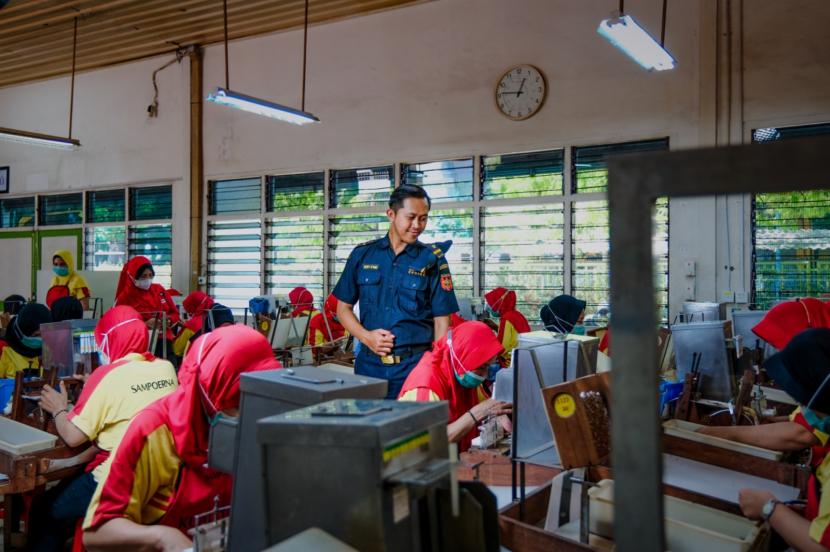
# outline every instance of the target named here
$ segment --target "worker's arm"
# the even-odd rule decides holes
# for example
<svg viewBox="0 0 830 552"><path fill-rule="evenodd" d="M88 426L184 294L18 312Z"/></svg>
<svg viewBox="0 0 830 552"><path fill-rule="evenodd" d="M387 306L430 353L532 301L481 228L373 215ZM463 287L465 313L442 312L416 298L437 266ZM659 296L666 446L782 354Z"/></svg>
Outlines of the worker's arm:
<svg viewBox="0 0 830 552"><path fill-rule="evenodd" d="M487 417L509 414L512 412L512 405L501 401L497 401L493 399L489 399L479 403L452 422L448 424L447 429L448 438L449 442L458 442L466 435L475 428L476 424L473 415L480 425ZM470 415L472 411L473 416Z"/></svg>
<svg viewBox="0 0 830 552"><path fill-rule="evenodd" d="M811 446L819 444L818 439L806 428L794 422L787 421L768 424L749 426L705 426L699 429L699 433L710 435L763 448L780 451L798 451Z"/></svg>
<svg viewBox="0 0 830 552"><path fill-rule="evenodd" d="M353 305L338 300L337 311L337 318L347 331L374 352L380 356L391 354L394 341L394 335L386 329L366 330L354 314L352 309Z"/></svg>
<svg viewBox="0 0 830 552"><path fill-rule="evenodd" d="M811 522L783 504L778 504L775 508L772 515L768 520L770 525L793 549L803 552L828 552L828 548L818 543L810 537L810 528ZM775 498L770 492L752 489L741 489L739 496L739 503L742 511L746 517L755 520L760 519L763 507L768 501Z"/></svg>
<svg viewBox="0 0 830 552"><path fill-rule="evenodd" d="M192 541L176 528L162 525L142 525L125 518L115 518L106 522L96 529L84 531L83 546L92 552L99 551L123 551L127 550L167 552L179 552L193 547Z"/></svg>
<svg viewBox="0 0 830 552"><path fill-rule="evenodd" d="M44 385L41 395L41 400L40 405L43 410L50 413L54 418L55 424L58 434L69 447L75 447L81 445L89 440L88 436L71 422L68 419L68 414L70 409L64 383L61 381L57 390L48 385Z"/></svg>
<svg viewBox="0 0 830 552"><path fill-rule="evenodd" d="M434 340L436 341L442 337L446 334L450 326L450 316L448 315L446 316L438 316L434 317Z"/></svg>

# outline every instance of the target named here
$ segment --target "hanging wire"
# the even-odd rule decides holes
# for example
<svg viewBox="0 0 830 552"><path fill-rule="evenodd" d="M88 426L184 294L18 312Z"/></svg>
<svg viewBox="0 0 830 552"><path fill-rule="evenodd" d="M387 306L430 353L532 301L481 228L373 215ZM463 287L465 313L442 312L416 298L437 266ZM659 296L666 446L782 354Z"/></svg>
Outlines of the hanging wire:
<svg viewBox="0 0 830 552"><path fill-rule="evenodd" d="M71 71L70 97L68 139L72 139L72 129L74 105L74 89L76 66L77 36L78 22L78 18L77 15L74 19L73 38L72 68Z"/></svg>
<svg viewBox="0 0 830 552"><path fill-rule="evenodd" d="M227 0L223 0L223 12L224 34L224 43L225 65L225 89L230 91L229 80L228 55L228 25L227 4Z"/></svg>
<svg viewBox="0 0 830 552"><path fill-rule="evenodd" d="M624 0L620 0L619 3L619 8L620 16L624 15Z"/></svg>
<svg viewBox="0 0 830 552"><path fill-rule="evenodd" d="M665 38L666 22L667 4L667 0L663 0L662 7L662 15L661 32L661 36L660 43L661 47L664 47Z"/></svg>
<svg viewBox="0 0 830 552"><path fill-rule="evenodd" d="M305 101L306 79L307 39L308 24L309 4L309 0L305 0L304 32L303 55L302 87L301 94L301 111L305 111Z"/></svg>

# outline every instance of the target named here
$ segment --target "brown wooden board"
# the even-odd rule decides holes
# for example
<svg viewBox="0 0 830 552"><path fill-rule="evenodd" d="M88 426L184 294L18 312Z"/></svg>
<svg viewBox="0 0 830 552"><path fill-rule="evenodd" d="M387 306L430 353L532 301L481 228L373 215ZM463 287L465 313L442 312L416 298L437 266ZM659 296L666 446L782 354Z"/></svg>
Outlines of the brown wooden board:
<svg viewBox="0 0 830 552"><path fill-rule="evenodd" d="M580 395L587 392L599 393L607 410L610 403L610 372L594 374L542 389L542 393L548 417L556 442L561 464L565 469L606 464L609 462L610 448L610 435L596 436L592 424L596 424L596 417L590 415Z"/></svg>

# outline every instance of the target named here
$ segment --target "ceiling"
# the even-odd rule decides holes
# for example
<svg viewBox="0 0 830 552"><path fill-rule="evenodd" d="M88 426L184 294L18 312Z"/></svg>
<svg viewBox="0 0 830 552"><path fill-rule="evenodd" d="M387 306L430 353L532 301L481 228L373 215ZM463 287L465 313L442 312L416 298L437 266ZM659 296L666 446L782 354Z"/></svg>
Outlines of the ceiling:
<svg viewBox="0 0 830 552"><path fill-rule="evenodd" d="M70 73L72 60L73 20L78 16L77 71L93 69L174 51L178 48L194 44L205 45L223 41L222 0L11 0L0 11L0 87ZM299 27L303 24L305 0L228 0L228 24L229 38L234 39ZM313 24L366 14L372 12L417 3L425 0L309 0L309 23Z"/></svg>

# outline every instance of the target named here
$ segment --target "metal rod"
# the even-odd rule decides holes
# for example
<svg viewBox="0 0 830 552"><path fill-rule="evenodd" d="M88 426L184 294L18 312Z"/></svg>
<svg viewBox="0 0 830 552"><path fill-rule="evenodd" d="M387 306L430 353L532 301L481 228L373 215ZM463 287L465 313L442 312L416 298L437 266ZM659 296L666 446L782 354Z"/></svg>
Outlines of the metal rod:
<svg viewBox="0 0 830 552"><path fill-rule="evenodd" d="M660 44L663 48L665 40L666 21L667 5L667 0L663 0L662 7L661 37Z"/></svg>
<svg viewBox="0 0 830 552"><path fill-rule="evenodd" d="M305 92L306 88L307 46L308 17L309 9L309 0L305 0L304 30L303 51L303 64L302 79L301 102L301 111L305 111Z"/></svg>
<svg viewBox="0 0 830 552"><path fill-rule="evenodd" d="M69 118L68 138L72 138L73 115L74 109L74 89L76 66L77 38L78 19L77 16L74 18L73 39L72 68L71 71L70 97Z"/></svg>
<svg viewBox="0 0 830 552"><path fill-rule="evenodd" d="M228 27L227 4L227 0L223 0L223 14L224 36L224 43L225 65L225 84L226 90L230 90L229 81L228 47Z"/></svg>

